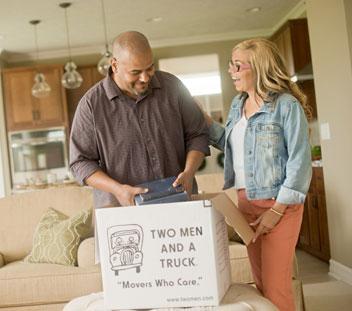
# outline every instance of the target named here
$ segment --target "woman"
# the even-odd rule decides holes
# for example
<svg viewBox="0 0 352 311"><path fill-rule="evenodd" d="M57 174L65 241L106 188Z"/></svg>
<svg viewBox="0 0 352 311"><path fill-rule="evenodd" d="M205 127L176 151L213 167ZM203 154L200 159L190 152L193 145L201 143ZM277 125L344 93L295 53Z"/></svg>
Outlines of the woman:
<svg viewBox="0 0 352 311"><path fill-rule="evenodd" d="M307 119L304 110L309 114L305 101L305 97L295 84L291 82L283 61L275 45L266 39L254 39L244 41L234 47L228 70L236 88L240 93L232 102L225 128L206 117L210 130L210 143L225 152L224 168L225 184L224 189L235 187L238 195L238 206L255 230L253 241L247 247L253 275L258 289L282 311L295 310L292 288L292 263L302 220L304 200L309 187L312 171Z"/></svg>

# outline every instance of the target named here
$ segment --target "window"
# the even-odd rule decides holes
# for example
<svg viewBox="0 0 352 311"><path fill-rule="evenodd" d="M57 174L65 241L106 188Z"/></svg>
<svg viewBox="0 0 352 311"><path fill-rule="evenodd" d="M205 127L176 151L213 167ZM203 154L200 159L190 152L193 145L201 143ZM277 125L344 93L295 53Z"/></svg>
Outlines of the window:
<svg viewBox="0 0 352 311"><path fill-rule="evenodd" d="M184 84L195 98L202 106L202 108L216 120L222 122L222 117L223 105L220 73L219 68L218 55L214 54L210 54L208 55L203 55L184 57L161 59L159 61L159 69L176 75Z"/></svg>

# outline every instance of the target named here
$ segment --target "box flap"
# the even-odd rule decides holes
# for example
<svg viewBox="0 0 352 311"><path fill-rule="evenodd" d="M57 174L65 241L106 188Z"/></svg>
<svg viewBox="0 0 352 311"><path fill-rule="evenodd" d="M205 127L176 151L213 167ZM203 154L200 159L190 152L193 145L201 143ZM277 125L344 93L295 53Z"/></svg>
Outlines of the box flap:
<svg viewBox="0 0 352 311"><path fill-rule="evenodd" d="M233 227L234 229L240 236L247 246L251 242L254 236L254 232L247 222L244 216L230 198L224 193L207 193L205 194L201 194L192 196L192 200L210 200L215 208L222 214L225 218L226 223Z"/></svg>

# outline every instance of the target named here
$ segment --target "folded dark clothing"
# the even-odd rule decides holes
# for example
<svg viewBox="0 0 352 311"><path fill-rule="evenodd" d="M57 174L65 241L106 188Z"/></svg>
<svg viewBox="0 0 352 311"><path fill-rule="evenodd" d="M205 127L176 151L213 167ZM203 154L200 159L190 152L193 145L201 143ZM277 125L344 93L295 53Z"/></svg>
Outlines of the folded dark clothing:
<svg viewBox="0 0 352 311"><path fill-rule="evenodd" d="M173 202L186 201L188 200L188 196L186 192L182 186L173 187L172 183L173 184L177 177L173 176L174 177L170 177L149 182L147 182L137 186L149 189L147 193L140 194L135 197L135 201L137 205L162 203Z"/></svg>

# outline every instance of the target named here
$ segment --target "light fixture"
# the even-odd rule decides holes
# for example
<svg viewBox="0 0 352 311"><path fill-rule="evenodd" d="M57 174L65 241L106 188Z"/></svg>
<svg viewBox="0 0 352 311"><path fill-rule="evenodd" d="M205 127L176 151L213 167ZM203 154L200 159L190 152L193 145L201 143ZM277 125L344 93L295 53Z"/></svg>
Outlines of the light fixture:
<svg viewBox="0 0 352 311"><path fill-rule="evenodd" d="M99 73L105 76L107 75L109 67L110 67L110 62L112 57L112 53L109 50L108 42L107 38L106 19L105 13L104 0L101 0L102 15L104 28L105 44L105 51L102 58L99 61L97 65L97 70L98 68Z"/></svg>
<svg viewBox="0 0 352 311"><path fill-rule="evenodd" d="M249 13L259 13L257 12L261 11L261 7L254 7L247 9L246 12Z"/></svg>
<svg viewBox="0 0 352 311"><path fill-rule="evenodd" d="M68 50L69 60L65 65L65 72L62 77L61 81L63 86L68 89L75 89L81 86L83 80L82 76L78 73L76 64L72 61L70 44L69 35L68 23L67 14L67 8L71 6L71 2L64 2L59 4L60 7L64 9L65 15L66 34L67 40L67 44Z"/></svg>
<svg viewBox="0 0 352 311"><path fill-rule="evenodd" d="M148 22L157 23L162 21L163 19L162 17L158 16L150 18L149 17L146 21Z"/></svg>
<svg viewBox="0 0 352 311"><path fill-rule="evenodd" d="M44 74L39 72L37 67L39 56L39 52L37 36L37 25L42 21L38 20L31 20L29 23L34 26L34 35L36 51L36 73L34 79L35 82L31 90L33 96L37 98L42 98L48 96L51 90L50 86L49 85L45 80L45 78Z"/></svg>
<svg viewBox="0 0 352 311"><path fill-rule="evenodd" d="M297 83L298 79L297 75L293 75L290 79L291 81L295 83L296 81Z"/></svg>

